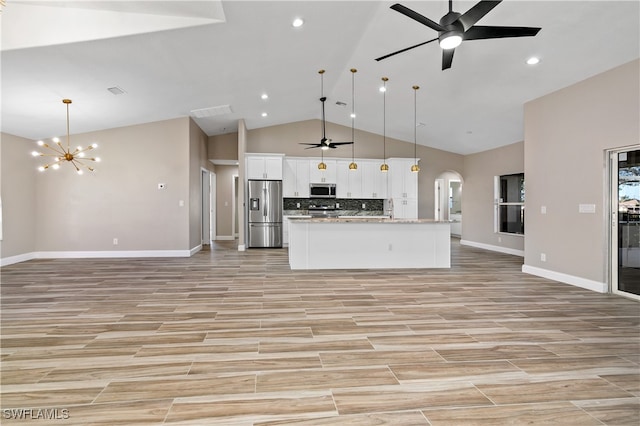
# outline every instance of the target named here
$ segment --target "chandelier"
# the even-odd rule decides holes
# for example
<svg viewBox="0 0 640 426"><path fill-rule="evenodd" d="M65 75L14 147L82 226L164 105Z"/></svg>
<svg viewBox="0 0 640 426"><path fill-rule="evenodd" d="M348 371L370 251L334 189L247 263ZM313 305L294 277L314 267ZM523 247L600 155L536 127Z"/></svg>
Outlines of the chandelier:
<svg viewBox="0 0 640 426"><path fill-rule="evenodd" d="M100 161L100 157L87 157L86 152L98 147L95 143L84 148L78 146L75 150L71 151L70 144L69 119L69 105L73 102L69 99L63 99L62 102L66 105L67 113L67 142L65 148L59 138L53 138L54 145L50 145L41 140L37 142L38 145L51 151L47 153L36 151L31 152L34 157L53 157L53 161L37 168L41 171L51 168L56 170L60 168L60 164L65 161L71 164L79 175L83 174L83 167L90 171L94 171L94 168L84 163L87 161L96 162Z"/></svg>

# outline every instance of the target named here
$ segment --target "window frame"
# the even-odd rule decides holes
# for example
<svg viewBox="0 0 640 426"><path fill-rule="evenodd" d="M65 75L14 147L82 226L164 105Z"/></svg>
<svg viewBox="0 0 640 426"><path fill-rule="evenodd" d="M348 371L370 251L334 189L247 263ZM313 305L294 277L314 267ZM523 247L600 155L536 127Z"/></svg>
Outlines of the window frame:
<svg viewBox="0 0 640 426"><path fill-rule="evenodd" d="M525 217L525 181L524 172L512 173L498 176L494 176L494 233L507 235L520 236L524 237L525 233L524 221ZM521 176L523 184L522 195L522 200L517 202L505 202L501 197L501 182L504 177L508 177L511 176ZM520 208L522 219L522 232L514 232L504 231L500 229L501 219L501 208L507 206L520 206Z"/></svg>

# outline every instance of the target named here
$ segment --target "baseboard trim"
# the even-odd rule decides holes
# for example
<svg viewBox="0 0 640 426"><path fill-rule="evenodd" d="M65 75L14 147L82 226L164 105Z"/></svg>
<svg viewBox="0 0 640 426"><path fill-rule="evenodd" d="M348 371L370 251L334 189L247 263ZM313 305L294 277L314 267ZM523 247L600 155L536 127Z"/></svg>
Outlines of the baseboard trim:
<svg viewBox="0 0 640 426"><path fill-rule="evenodd" d="M229 236L217 236L216 235L215 240L221 241L225 241L234 240L235 238L235 237L231 235Z"/></svg>
<svg viewBox="0 0 640 426"><path fill-rule="evenodd" d="M601 293L608 293L608 287L606 283L595 281L558 272L527 265L522 265L522 272L525 273L560 282Z"/></svg>
<svg viewBox="0 0 640 426"><path fill-rule="evenodd" d="M246 246L243 244L239 244L238 247L238 251L246 251Z"/></svg>
<svg viewBox="0 0 640 426"><path fill-rule="evenodd" d="M461 239L459 244L483 249L493 251L524 257L524 251L522 250L513 249L499 246L491 245L483 243L475 242Z"/></svg>
<svg viewBox="0 0 640 426"><path fill-rule="evenodd" d="M32 252L0 259L0 266L7 266L13 264L35 259L62 259L85 258L134 258L157 257L189 257L201 250L202 246L200 245L190 250L146 250L124 251L58 251Z"/></svg>
<svg viewBox="0 0 640 426"><path fill-rule="evenodd" d="M2 267L31 260L35 258L33 253L26 253L18 255L0 259L0 267Z"/></svg>

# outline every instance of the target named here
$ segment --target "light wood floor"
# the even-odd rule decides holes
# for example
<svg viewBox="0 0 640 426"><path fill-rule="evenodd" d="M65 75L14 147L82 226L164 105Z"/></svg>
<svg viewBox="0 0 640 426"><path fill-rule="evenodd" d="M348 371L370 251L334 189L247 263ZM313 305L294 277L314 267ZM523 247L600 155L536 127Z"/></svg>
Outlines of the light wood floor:
<svg viewBox="0 0 640 426"><path fill-rule="evenodd" d="M600 294L520 273L522 258L465 247L453 240L451 270L373 270L292 272L288 266L286 249L236 251L233 243L217 245L188 259L125 259L35 260L2 268L1 424L107 425L172 424L213 425L482 425L495 424L638 425L640 421L640 303L617 296ZM56 420L25 421L24 416L55 416Z"/></svg>

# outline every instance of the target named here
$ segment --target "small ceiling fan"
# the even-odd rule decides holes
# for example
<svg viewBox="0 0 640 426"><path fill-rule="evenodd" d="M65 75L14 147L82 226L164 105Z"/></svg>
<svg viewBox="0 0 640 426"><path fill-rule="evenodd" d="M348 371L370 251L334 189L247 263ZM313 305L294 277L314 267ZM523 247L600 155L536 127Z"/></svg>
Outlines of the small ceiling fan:
<svg viewBox="0 0 640 426"><path fill-rule="evenodd" d="M483 0L479 2L463 14L453 11L452 0L449 0L449 12L440 19L438 23L400 4L395 4L390 8L438 32L438 37L377 58L376 62L429 43L438 40L440 46L443 50L442 55L442 71L451 67L455 48L463 42L461 41L500 38L535 36L542 28L526 27L480 26L474 25L502 1L491 1Z"/></svg>
<svg viewBox="0 0 640 426"><path fill-rule="evenodd" d="M302 145L310 145L309 147L304 149L320 148L323 150L334 149L341 145L348 145L353 144L353 141L347 142L334 142L326 137L325 103L326 99L323 93L323 75L325 72L325 70L321 70L317 72L321 75L321 95L320 99L322 106L322 137L319 143L299 143Z"/></svg>

